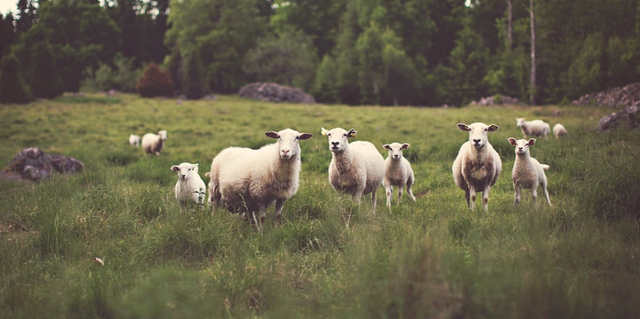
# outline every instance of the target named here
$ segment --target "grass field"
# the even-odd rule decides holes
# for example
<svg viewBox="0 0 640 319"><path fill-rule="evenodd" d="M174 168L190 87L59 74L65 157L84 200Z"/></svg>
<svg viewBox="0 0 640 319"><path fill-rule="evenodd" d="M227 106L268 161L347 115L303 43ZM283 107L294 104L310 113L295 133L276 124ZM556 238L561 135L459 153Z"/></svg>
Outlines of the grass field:
<svg viewBox="0 0 640 319"><path fill-rule="evenodd" d="M141 99L132 95L69 97L26 105L0 105L0 164L3 168L24 147L37 146L47 152L72 156L86 163L86 172L73 176L55 176L52 180L35 184L0 180L0 318L537 318L635 318L640 312L640 130L619 129L600 134L592 131L600 117L613 110L589 107L470 107L446 109L270 104L223 95L214 101L186 101L179 105L172 99ZM274 142L263 133L288 127L315 135L302 143L302 169L299 192L285 203L281 225L272 225L273 207L269 208L263 234L255 233L250 224L221 211L213 215L208 210L181 213L173 193L176 177L169 167L182 162L199 163L203 180L214 156L227 146L257 147ZM405 155L411 162L418 181L414 187L417 203L406 201L387 210L383 188L378 190L378 213L372 217L367 197L359 207L347 196L337 194L328 183L327 170L331 157L326 139L320 135L320 128L356 128L357 140L371 140L386 158L381 145L392 142L411 143ZM450 166L468 134L457 129L458 123L491 122L501 127L488 138L503 160L503 172L490 194L489 212L467 210L463 191L454 185ZM553 207L546 206L542 197L535 206L526 190L521 205L514 208L511 174L515 155L507 137L522 138L515 117L540 118L554 124L561 121L571 133L564 140L541 139L531 149L532 156L552 167L546 172ZM167 129L168 140L161 156L149 156L127 144L129 133L141 134Z"/></svg>

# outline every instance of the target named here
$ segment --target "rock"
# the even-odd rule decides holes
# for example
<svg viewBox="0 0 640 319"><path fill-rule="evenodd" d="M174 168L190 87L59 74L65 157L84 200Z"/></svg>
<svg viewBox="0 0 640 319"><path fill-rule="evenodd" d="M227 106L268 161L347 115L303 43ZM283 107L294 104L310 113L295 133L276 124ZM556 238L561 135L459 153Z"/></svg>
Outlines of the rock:
<svg viewBox="0 0 640 319"><path fill-rule="evenodd" d="M264 83L258 82L246 85L239 90L238 94L242 97L278 103L299 103L314 104L315 100L312 96L297 88L289 87L273 83Z"/></svg>
<svg viewBox="0 0 640 319"><path fill-rule="evenodd" d="M472 101L469 105L485 106L494 105L524 105L524 103L520 102L518 99L503 95L496 95L482 98L478 101Z"/></svg>
<svg viewBox="0 0 640 319"><path fill-rule="evenodd" d="M640 109L640 100L622 110L618 112L613 113L608 116L605 116L600 119L598 124L595 130L602 132L628 121L630 127L634 128L638 126L638 112Z"/></svg>
<svg viewBox="0 0 640 319"><path fill-rule="evenodd" d="M40 181L49 178L55 172L62 174L71 174L83 171L85 167L83 163L74 158L56 154L50 155L36 147L26 148L19 152L5 168L2 172L2 177L8 179L15 179L16 175L21 177L19 178L34 181Z"/></svg>
<svg viewBox="0 0 640 319"><path fill-rule="evenodd" d="M615 108L620 107L625 107L633 105L636 101L640 101L640 83L633 83L626 86L613 88L601 92L586 94L571 103L572 105L583 106L595 105L596 106L602 106Z"/></svg>

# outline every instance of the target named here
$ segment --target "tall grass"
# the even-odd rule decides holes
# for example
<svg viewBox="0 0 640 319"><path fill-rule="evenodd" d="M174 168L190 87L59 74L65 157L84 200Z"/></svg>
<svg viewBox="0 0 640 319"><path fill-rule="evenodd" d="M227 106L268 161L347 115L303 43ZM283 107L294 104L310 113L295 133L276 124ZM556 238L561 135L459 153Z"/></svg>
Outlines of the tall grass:
<svg viewBox="0 0 640 319"><path fill-rule="evenodd" d="M107 103L98 95L72 101L70 97L20 106L0 105L0 161L6 164L22 147L37 146L48 152L74 156L85 163L86 171L74 176L57 176L43 183L0 181L0 318L176 318L245 317L278 318L632 318L640 312L640 219L638 215L640 131L623 128L600 134L592 130L599 116L610 113L609 109L562 107L562 118L553 115L557 107L468 107L460 109L431 109L272 104L222 96L216 101L187 101L180 105L169 99L139 99L126 93ZM302 169L299 192L285 203L281 224L272 224L273 208L269 209L263 233L256 233L245 220L221 211L212 214L209 209L181 211L172 191L177 178L168 168L182 162L199 162L203 177L214 155L229 145L255 147L272 142L263 132L289 127L315 135L302 143ZM367 197L359 205L332 189L326 177L331 154L319 128L357 128L357 139L373 141L382 152L382 144L404 141L412 145L404 154L412 163L417 180L413 190L419 200L386 208L384 191L378 190L378 210L374 217ZM488 212L467 210L462 191L453 184L450 167L459 147L469 136L455 127L456 122L498 123L500 129L488 137L503 159L503 173L491 192ZM572 132L564 140L540 139L531 150L532 156L552 167L547 172L552 206L533 202L526 190L521 205L514 208L511 175L515 152L506 138L522 136L515 124L515 117L542 118L552 123L561 122ZM170 134L161 156L148 155L126 143L130 133L141 134L166 129Z"/></svg>

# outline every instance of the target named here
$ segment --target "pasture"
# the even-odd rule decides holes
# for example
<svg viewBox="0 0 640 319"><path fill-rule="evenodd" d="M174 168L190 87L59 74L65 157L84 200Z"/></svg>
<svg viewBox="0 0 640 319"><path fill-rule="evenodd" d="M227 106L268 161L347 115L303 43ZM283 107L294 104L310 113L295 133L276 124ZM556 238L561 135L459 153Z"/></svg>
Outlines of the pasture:
<svg viewBox="0 0 640 319"><path fill-rule="evenodd" d="M178 105L174 99L144 99L124 94L109 98L99 95L71 96L25 105L0 105L0 163L4 168L23 147L37 146L47 152L72 156L85 163L85 172L74 176L59 176L42 183L0 181L0 318L507 318L631 318L640 314L640 129L618 129L599 134L592 130L601 116L611 113L612 109L570 106L429 108L272 104L223 95L214 101L185 101ZM214 156L228 145L256 148L274 141L263 133L288 127L315 135L302 142L302 169L298 193L285 203L281 225L272 225L274 206L269 208L263 234L255 233L251 225L224 211L181 212L173 193L176 177L169 167L184 162L199 163L203 180ZM321 127L358 130L355 140L369 140L387 157L381 145L396 142L412 144L403 154L411 162L416 178L414 204L405 196L401 206L394 200L391 212L386 207L383 187L378 190L377 215L371 216L368 195L359 207L347 196L334 192L326 177L331 156L326 138L320 134ZM463 192L453 182L451 166L461 144L468 140L468 134L455 127L458 122L496 124L501 127L488 138L503 160L502 174L490 194L488 212L467 210ZM552 125L560 122L571 132L563 139L538 139L530 155L551 167L547 172L552 208L539 196L537 205L531 204L530 191L524 190L521 205L514 208L511 175L515 154L508 137L523 138L514 118L543 119ZM127 143L129 134L153 132L168 130L168 139L160 156L151 156Z"/></svg>

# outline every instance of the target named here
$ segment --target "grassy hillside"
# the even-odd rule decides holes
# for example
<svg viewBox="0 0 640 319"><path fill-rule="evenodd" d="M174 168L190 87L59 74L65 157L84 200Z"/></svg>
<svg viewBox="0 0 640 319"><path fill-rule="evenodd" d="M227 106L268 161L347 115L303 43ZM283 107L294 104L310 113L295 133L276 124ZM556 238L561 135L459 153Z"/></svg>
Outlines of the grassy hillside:
<svg viewBox="0 0 640 319"><path fill-rule="evenodd" d="M230 317L291 318L630 318L640 313L640 183L640 130L615 130L601 134L592 131L600 116L610 113L611 109L563 107L467 107L459 109L398 108L271 104L222 95L217 101L186 101L180 105L169 99L140 99L130 94L110 98L94 95L83 97L72 96L26 105L0 105L0 165L4 167L24 147L37 146L48 152L72 156L86 163L86 172L75 176L59 176L40 184L0 181L0 318L183 318ZM227 146L257 147L274 142L263 133L288 127L315 135L309 140L301 142L303 167L299 192L285 203L281 225L272 225L273 207L269 208L264 232L257 235L247 223L221 211L213 215L208 211L181 213L172 191L177 179L169 167L182 162L198 162L203 180L213 157ZM337 194L328 183L327 170L331 157L326 139L320 135L320 128L356 128L358 140L372 141L386 157L381 145L392 142L411 143L405 155L412 163L418 181L414 187L417 203L406 201L387 210L383 188L378 190L378 212L372 217L367 197L359 207L347 196ZM467 210L463 191L454 185L450 165L468 134L457 129L457 123L490 122L501 127L488 137L503 159L503 172L490 195L489 212ZM530 191L524 191L522 204L514 209L511 173L515 155L507 137L522 138L515 117L540 118L554 124L561 121L571 133L564 140L544 139L531 148L532 156L552 167L547 173L552 206L531 203ZM127 144L129 133L141 134L168 129L168 140L161 156L149 156Z"/></svg>

